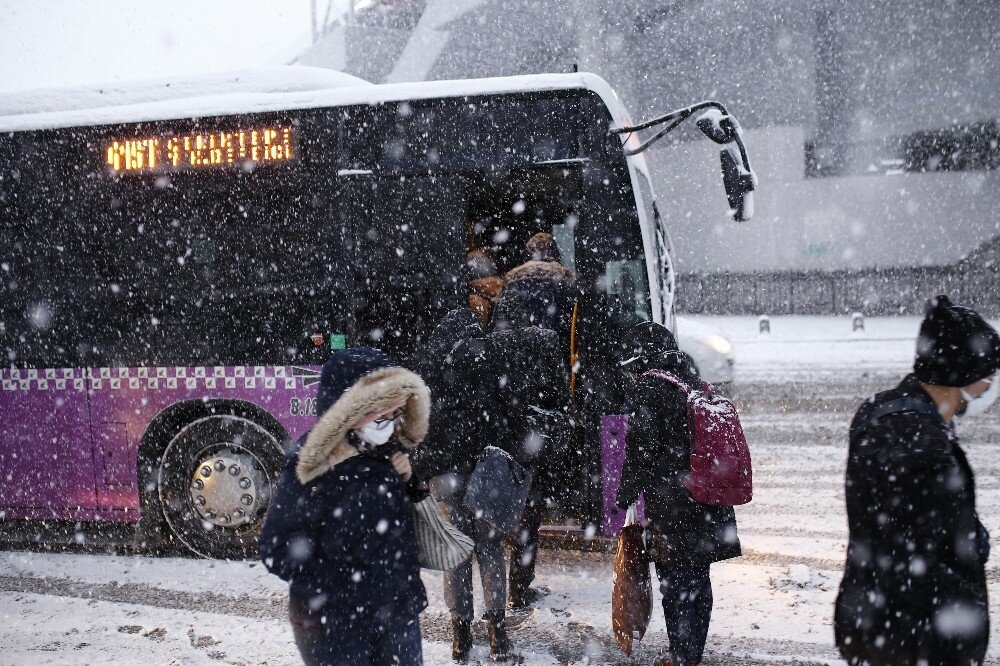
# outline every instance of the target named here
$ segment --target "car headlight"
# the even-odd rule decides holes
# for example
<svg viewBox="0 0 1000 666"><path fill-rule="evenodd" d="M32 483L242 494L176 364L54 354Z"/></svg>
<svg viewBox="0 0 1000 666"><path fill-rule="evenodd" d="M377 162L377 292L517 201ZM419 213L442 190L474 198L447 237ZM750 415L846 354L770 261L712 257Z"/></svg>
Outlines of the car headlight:
<svg viewBox="0 0 1000 666"><path fill-rule="evenodd" d="M701 342L718 353L725 356L732 352L732 345L728 339L720 335L713 335L701 340Z"/></svg>

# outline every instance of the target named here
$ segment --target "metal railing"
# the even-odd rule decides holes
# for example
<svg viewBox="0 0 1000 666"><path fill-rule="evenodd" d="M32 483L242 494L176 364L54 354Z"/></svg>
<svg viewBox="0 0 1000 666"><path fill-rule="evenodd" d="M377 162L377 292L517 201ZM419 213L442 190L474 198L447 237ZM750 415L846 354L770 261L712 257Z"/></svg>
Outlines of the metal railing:
<svg viewBox="0 0 1000 666"><path fill-rule="evenodd" d="M940 293L948 294L954 302L971 307L989 317L1000 317L1000 265L972 266L961 264L947 267L872 269L867 271L685 274L677 276L677 312L698 314L753 315L813 314L827 315L857 312L873 315L918 315L924 313L926 300Z"/></svg>

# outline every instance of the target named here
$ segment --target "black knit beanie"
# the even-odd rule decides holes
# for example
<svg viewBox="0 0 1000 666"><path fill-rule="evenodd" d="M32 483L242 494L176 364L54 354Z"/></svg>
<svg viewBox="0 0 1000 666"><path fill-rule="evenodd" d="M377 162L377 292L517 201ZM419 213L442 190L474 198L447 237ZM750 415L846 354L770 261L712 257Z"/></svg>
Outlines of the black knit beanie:
<svg viewBox="0 0 1000 666"><path fill-rule="evenodd" d="M666 354L678 352L678 345L672 332L662 325L652 322L642 322L631 327L625 331L622 337L619 353L619 365L624 369L634 372L644 372L652 362L660 359Z"/></svg>
<svg viewBox="0 0 1000 666"><path fill-rule="evenodd" d="M338 351L333 353L322 369L317 395L317 414L322 415L339 399L344 392L364 376L382 368L395 366L393 359L382 351L374 348L358 347Z"/></svg>
<svg viewBox="0 0 1000 666"><path fill-rule="evenodd" d="M980 315L970 308L953 305L945 294L929 300L925 317L921 325L918 339L914 373L921 382L934 385L952 387L965 387L995 373L1000 365L1000 335Z"/></svg>

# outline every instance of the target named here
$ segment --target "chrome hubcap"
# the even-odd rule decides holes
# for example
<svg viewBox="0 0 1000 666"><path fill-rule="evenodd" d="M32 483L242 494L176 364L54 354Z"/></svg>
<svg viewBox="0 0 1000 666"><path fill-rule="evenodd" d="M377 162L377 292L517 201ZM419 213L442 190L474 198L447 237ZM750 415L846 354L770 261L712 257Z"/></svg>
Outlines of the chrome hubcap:
<svg viewBox="0 0 1000 666"><path fill-rule="evenodd" d="M254 457L244 452L237 452L227 448L221 448L198 464L192 477L189 492L192 505L203 520L219 527L232 527L251 523L266 503L267 481L259 464Z"/></svg>

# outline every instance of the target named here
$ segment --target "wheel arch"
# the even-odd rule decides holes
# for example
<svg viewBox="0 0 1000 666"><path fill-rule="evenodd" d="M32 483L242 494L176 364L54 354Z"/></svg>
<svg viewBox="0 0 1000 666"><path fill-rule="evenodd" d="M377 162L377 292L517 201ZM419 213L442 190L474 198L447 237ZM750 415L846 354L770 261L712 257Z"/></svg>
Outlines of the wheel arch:
<svg viewBox="0 0 1000 666"><path fill-rule="evenodd" d="M253 421L271 433L284 451L288 450L290 442L289 434L279 421L266 409L250 401L231 399L195 399L175 403L161 410L150 422L139 441L137 461L137 472L140 485L146 483L154 465L171 439L175 436L187 425L202 418L219 415L241 417ZM140 486L140 494L144 490Z"/></svg>

